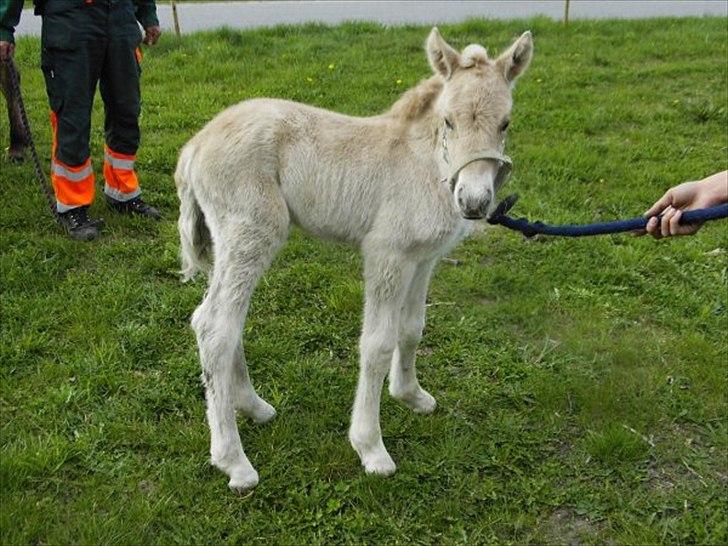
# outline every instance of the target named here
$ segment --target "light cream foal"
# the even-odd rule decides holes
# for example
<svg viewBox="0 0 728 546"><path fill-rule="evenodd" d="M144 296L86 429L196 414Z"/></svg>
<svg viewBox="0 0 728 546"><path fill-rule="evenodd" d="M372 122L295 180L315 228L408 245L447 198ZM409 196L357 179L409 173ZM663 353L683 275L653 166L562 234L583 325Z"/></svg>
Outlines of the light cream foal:
<svg viewBox="0 0 728 546"><path fill-rule="evenodd" d="M179 223L184 278L188 279L201 270L210 270L209 289L192 318L202 365L211 438L211 462L230 477L229 487L243 491L256 485L259 477L243 450L235 420L235 409L261 423L275 417L275 409L256 394L248 374L241 333L254 287L287 237L292 222L313 235L358 245L364 256L365 302L360 347L360 373L348 436L367 473L391 475L396 466L383 444L379 420L381 389L388 373L390 394L418 413L431 413L436 407L435 399L419 385L415 369L415 353L425 322L425 299L432 271L438 260L466 234L475 219L486 217L493 205L495 193L511 163L503 153L512 102L511 86L530 63L533 48L530 32L523 33L501 56L491 60L482 46L472 44L459 53L433 28L425 46L434 75L406 92L387 112L374 117L356 118L289 101L270 99L248 100L225 110L211 121L182 148L175 175L181 205Z"/></svg>

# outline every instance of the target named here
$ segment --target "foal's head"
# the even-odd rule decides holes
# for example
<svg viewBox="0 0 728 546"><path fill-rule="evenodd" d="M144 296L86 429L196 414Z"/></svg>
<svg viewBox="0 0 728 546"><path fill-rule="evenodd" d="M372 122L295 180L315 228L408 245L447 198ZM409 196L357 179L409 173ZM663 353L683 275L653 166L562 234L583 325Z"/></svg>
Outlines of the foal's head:
<svg viewBox="0 0 728 546"><path fill-rule="evenodd" d="M526 32L496 59L490 59L482 45L469 45L460 54L444 41L437 29L433 28L427 40L427 54L434 72L441 75L445 81L442 92L433 107L439 126L439 143L442 147L442 164L448 174L456 205L465 218L474 219L486 217L494 201L494 197L510 167L509 160L502 155L509 123L512 103L511 90L514 82L527 68L532 56L533 46L530 32Z"/></svg>

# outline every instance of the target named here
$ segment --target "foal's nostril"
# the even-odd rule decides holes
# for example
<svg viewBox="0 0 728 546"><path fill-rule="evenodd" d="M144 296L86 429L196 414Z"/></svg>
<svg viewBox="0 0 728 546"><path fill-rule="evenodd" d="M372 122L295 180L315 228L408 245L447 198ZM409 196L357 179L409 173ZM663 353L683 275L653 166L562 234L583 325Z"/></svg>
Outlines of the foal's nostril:
<svg viewBox="0 0 728 546"><path fill-rule="evenodd" d="M457 196L457 200L458 204L462 210L467 210L471 207L467 200L463 198L462 193L463 192L459 191Z"/></svg>

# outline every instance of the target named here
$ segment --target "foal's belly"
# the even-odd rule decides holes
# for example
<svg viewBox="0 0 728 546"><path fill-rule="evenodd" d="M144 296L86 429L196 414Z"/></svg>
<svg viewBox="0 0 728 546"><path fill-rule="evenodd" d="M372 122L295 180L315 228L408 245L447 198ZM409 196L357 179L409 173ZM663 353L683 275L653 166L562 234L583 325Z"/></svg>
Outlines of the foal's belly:
<svg viewBox="0 0 728 546"><path fill-rule="evenodd" d="M376 213L376 204L372 198L371 191L334 176L320 176L312 176L281 179L281 188L293 222L306 231L321 238L356 244L360 242L369 230Z"/></svg>

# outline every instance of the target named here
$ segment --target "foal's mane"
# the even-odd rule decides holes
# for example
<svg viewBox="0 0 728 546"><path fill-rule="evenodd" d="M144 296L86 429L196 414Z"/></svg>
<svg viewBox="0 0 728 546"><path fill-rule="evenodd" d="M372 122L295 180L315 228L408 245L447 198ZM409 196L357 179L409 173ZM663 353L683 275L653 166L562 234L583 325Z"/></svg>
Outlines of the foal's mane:
<svg viewBox="0 0 728 546"><path fill-rule="evenodd" d="M388 113L390 115L405 120L410 121L418 119L428 112L436 99L442 91L444 83L442 77L436 75L422 81L416 86L407 91L393 104Z"/></svg>

